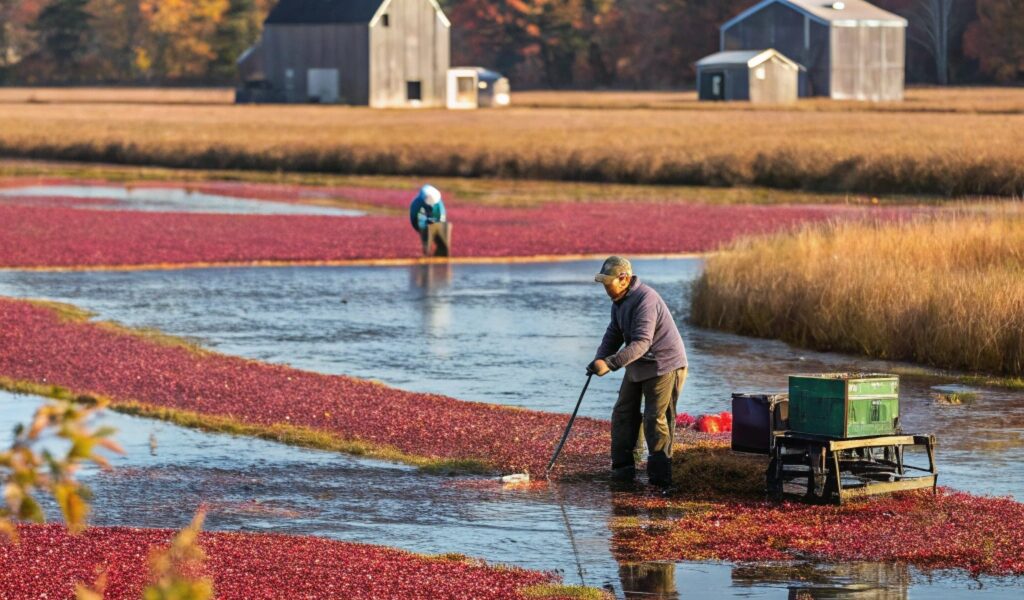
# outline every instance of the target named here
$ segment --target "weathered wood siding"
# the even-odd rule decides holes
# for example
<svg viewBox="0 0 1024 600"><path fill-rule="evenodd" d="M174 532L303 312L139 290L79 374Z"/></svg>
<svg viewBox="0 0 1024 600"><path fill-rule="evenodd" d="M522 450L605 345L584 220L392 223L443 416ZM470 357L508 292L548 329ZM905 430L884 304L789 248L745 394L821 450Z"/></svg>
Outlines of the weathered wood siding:
<svg viewBox="0 0 1024 600"><path fill-rule="evenodd" d="M399 107L412 105L407 98L407 83L413 81L420 81L422 95L421 106L439 107L445 105L446 76L450 63L450 29L433 4L428 0L392 0L385 8L389 23L385 27L382 18L369 28L370 68L370 105L376 107Z"/></svg>
<svg viewBox="0 0 1024 600"><path fill-rule="evenodd" d="M300 103L310 101L307 92L307 76L309 68L337 69L339 73L339 99L341 103L365 105L369 103L370 96L369 33L367 25L353 24L325 24L321 25L268 25L264 30L261 43L267 77L276 90L283 92L283 101Z"/></svg>
<svg viewBox="0 0 1024 600"><path fill-rule="evenodd" d="M778 104L796 102L798 95L798 81L799 71L775 56L749 71L750 92L749 99L753 103ZM764 79L757 78L758 69L764 69Z"/></svg>

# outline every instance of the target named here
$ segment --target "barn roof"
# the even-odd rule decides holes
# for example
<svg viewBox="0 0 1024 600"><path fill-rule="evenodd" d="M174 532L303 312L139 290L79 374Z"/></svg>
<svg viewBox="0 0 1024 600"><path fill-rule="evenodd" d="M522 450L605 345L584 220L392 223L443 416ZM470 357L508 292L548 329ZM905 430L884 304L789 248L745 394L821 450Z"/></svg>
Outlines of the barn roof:
<svg viewBox="0 0 1024 600"><path fill-rule="evenodd" d="M695 66L702 67L732 65L753 68L773 57L777 57L794 69L803 70L801 66L774 49L760 49L758 50L739 50L718 52L705 57L698 61Z"/></svg>
<svg viewBox="0 0 1024 600"><path fill-rule="evenodd" d="M264 23L269 24L311 24L334 23L369 23L386 0L280 0L270 12Z"/></svg>
<svg viewBox="0 0 1024 600"><path fill-rule="evenodd" d="M776 3L786 5L798 11L823 24L870 23L907 26L907 20L900 16L875 6L864 0L763 0L722 25L720 29L725 30L771 4Z"/></svg>

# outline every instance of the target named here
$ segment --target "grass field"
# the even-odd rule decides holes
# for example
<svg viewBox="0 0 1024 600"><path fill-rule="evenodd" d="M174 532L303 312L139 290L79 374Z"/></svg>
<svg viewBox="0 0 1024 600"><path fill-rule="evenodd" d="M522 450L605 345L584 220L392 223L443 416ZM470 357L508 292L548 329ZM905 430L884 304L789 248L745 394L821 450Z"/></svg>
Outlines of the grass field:
<svg viewBox="0 0 1024 600"><path fill-rule="evenodd" d="M835 101L823 98L805 99L795 104L778 107L774 110L847 112L944 112L998 114L1024 114L1024 89L1008 87L973 87L957 88L913 87L906 90L904 102L869 103L854 101ZM0 103L72 104L91 103L221 105L234 103L234 90L230 88L116 88L91 87L71 88L28 88L0 88ZM665 110L764 110L759 107L745 103L700 103L695 91L515 91L514 106L524 108L656 109Z"/></svg>
<svg viewBox="0 0 1024 600"><path fill-rule="evenodd" d="M1024 89L988 87L952 88L919 87L907 89L903 102L868 103L856 101L835 101L824 98L803 99L796 103L777 108L789 111L860 112L916 112L1008 114L1024 114ZM754 105L740 102L726 103L698 102L696 91L682 92L640 92L618 91L574 92L544 91L514 92L513 100L516 107L561 108L625 109L646 108L668 110L764 110Z"/></svg>
<svg viewBox="0 0 1024 600"><path fill-rule="evenodd" d="M191 168L359 174L447 176L715 186L750 185L786 189L876 194L1017 195L1024 193L1024 150L1018 140L1024 128L1024 114L987 114L968 112L884 112L862 104L860 110L777 110L723 107L696 110L529 108L477 112L377 110L314 106L234 106L217 101L189 103L188 98L220 98L223 92L170 90L165 97L150 90L67 91L48 100L17 101L17 90L4 90L10 100L0 103L0 156ZM946 91L950 107L984 103L974 91ZM1000 90L1001 102L1024 105L1024 90ZM109 100L110 95L136 98L130 106Z"/></svg>
<svg viewBox="0 0 1024 600"><path fill-rule="evenodd" d="M1019 209L1004 207L987 211L965 211L954 217L881 225L849 223L739 243L729 251L711 258L695 287L692 302L692 318L697 324L756 336L779 338L801 346L859 353L875 357L911 361L944 368L1018 376L1024 373L1024 216Z"/></svg>

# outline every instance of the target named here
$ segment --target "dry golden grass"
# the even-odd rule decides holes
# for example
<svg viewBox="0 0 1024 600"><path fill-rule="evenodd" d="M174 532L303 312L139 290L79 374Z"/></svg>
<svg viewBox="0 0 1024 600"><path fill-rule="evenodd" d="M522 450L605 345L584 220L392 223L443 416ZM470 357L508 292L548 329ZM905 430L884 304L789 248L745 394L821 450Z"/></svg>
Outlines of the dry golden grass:
<svg viewBox="0 0 1024 600"><path fill-rule="evenodd" d="M852 101L835 101L823 98L804 99L793 105L767 108L775 110L859 112L971 112L995 114L1024 114L1024 87L909 87L906 92L904 101L875 103ZM229 105L234 103L234 89L225 87L201 88L88 87L14 87L0 89L0 103L89 104L160 104ZM741 102L727 103L700 103L695 91L519 91L514 93L515 106L525 108L655 109L668 110L743 110L762 111L766 108Z"/></svg>
<svg viewBox="0 0 1024 600"><path fill-rule="evenodd" d="M0 87L0 104L13 103L72 104L118 103L133 104L232 104L234 100L234 90L229 88L147 88L117 87L19 87Z"/></svg>
<svg viewBox="0 0 1024 600"><path fill-rule="evenodd" d="M903 102L883 102L835 101L824 98L803 99L795 104L768 108L772 110L850 112L953 112L1001 114L1024 114L1024 88L1000 87L941 88L935 87L913 87L907 89ZM633 109L643 108L667 110L739 110L762 111L767 108L742 102L718 103L699 102L695 91L680 92L632 91L523 91L514 93L513 100L516 107L549 108Z"/></svg>
<svg viewBox="0 0 1024 600"><path fill-rule="evenodd" d="M1020 143L1024 114L915 113L736 110L669 111L644 109L594 110L516 108L496 111L387 111L345 107L140 104L70 103L66 104L0 104L0 156L192 168L366 174L451 176L689 185L745 185L823 191L956 195L982 194L1017 195L1024 193L1024 149Z"/></svg>
<svg viewBox="0 0 1024 600"><path fill-rule="evenodd" d="M738 243L732 249L710 259L692 297L692 319L700 325L765 337L771 337L814 348L859 353L881 358L913 361L943 368L1011 375L1024 374L1024 213L1013 207L999 210L962 212L949 218L925 219L899 224L842 224Z"/></svg>

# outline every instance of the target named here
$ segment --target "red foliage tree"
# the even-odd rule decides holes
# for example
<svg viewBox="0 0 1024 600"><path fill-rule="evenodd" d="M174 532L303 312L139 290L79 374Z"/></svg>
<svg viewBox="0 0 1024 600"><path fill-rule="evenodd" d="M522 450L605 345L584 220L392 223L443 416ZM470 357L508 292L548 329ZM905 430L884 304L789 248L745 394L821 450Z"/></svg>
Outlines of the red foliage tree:
<svg viewBox="0 0 1024 600"><path fill-rule="evenodd" d="M978 19L969 26L964 37L965 54L978 60L982 71L992 76L997 80L1005 82L1024 79L1024 18L1024 0L977 0Z"/></svg>

